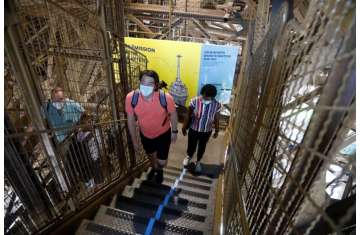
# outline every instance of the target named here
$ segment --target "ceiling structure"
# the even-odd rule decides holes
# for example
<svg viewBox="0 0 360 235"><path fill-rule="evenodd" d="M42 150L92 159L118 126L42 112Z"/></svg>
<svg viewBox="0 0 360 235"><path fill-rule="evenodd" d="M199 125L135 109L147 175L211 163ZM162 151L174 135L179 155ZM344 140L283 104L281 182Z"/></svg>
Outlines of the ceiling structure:
<svg viewBox="0 0 360 235"><path fill-rule="evenodd" d="M229 2L209 0L175 0L171 1L155 0L137 0L130 2L126 2L125 9L126 35L133 37L142 37L146 38L175 40L208 42L219 43L239 43L246 40L248 26L248 22L255 17L256 11L256 2L251 0L238 0Z"/></svg>

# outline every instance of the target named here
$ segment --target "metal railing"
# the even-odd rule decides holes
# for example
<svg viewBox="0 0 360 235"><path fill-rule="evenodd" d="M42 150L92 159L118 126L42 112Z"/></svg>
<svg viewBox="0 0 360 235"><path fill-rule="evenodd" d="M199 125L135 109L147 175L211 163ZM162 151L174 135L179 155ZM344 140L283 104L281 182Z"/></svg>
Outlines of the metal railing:
<svg viewBox="0 0 360 235"><path fill-rule="evenodd" d="M355 117L355 1L315 1L310 1L302 31L297 20L289 18L291 10L286 2L271 17L268 31L252 56L249 52L243 67L231 120L231 141L228 152L225 173L226 180L224 206L224 234L313 234L348 233L355 229L355 199L354 195L355 181L355 151L354 147ZM245 51L251 51L251 34Z"/></svg>
<svg viewBox="0 0 360 235"><path fill-rule="evenodd" d="M126 142L120 141L125 137L126 129L125 120L105 123L83 124L67 128L48 129L42 132L16 133L14 126L7 119L5 134L5 174L11 188L5 188L5 196L17 195L6 203L6 208L10 209L10 205L18 198L25 210L21 212L29 215L33 224L30 225L21 220L24 227L31 233L53 221L56 220L82 206L90 200L100 194L107 185L131 172L134 167L146 161L145 155L136 155L134 160L130 154ZM40 140L43 134L48 135L54 144L57 160L68 190L64 191L58 181L46 152ZM66 133L66 139L59 143L55 140L60 134ZM29 140L36 145L28 145ZM28 183L24 182L24 178L28 180ZM36 216L42 216L41 220Z"/></svg>

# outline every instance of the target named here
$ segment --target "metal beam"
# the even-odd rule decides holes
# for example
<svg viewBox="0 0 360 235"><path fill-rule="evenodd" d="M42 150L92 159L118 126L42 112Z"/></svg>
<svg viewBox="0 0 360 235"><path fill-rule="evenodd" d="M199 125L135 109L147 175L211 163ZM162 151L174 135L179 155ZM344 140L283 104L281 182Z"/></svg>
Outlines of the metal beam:
<svg viewBox="0 0 360 235"><path fill-rule="evenodd" d="M192 20L194 24L200 31L204 36L210 39L211 37L211 36L207 31L196 19L192 18L191 20Z"/></svg>
<svg viewBox="0 0 360 235"><path fill-rule="evenodd" d="M142 29L145 33L146 34L151 35L148 37L153 38L153 35L151 34L155 33L147 27L144 23L133 15L132 14L128 14L125 16L129 19L128 20L133 22L141 28L139 29Z"/></svg>
<svg viewBox="0 0 360 235"><path fill-rule="evenodd" d="M104 59L104 57L102 55L103 52L102 51L86 50L79 48L64 48L57 46L58 47L50 48L48 51L48 55L59 56L59 55L62 56L69 58L73 58L86 60L95 61L103 61Z"/></svg>
<svg viewBox="0 0 360 235"><path fill-rule="evenodd" d="M164 28L159 32L163 35L157 36L153 37L157 39L162 39L166 38L169 28ZM179 25L184 21L182 20L184 19L178 18L174 20L171 25L171 28L175 27Z"/></svg>
<svg viewBox="0 0 360 235"><path fill-rule="evenodd" d="M220 28L229 32L235 33L237 32L235 28L234 26L234 30L229 27L227 27L224 25L220 23L214 22L211 23L211 24L216 26Z"/></svg>
<svg viewBox="0 0 360 235"><path fill-rule="evenodd" d="M192 18L201 19L212 21L224 21L225 16L225 12L223 10L203 9L199 9L195 11L185 11L175 6L173 12L173 16L178 17ZM167 6L153 4L131 3L125 7L126 12L131 13L144 13L144 12L156 14L163 14L168 15L169 13L169 7ZM232 21L231 17L228 21Z"/></svg>

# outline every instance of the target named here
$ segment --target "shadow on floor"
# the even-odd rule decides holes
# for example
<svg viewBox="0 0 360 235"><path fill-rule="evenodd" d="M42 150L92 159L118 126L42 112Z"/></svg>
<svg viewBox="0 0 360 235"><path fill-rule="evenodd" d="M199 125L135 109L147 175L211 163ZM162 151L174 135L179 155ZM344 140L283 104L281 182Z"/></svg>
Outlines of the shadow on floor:
<svg viewBox="0 0 360 235"><path fill-rule="evenodd" d="M200 173L196 172L195 171L195 163L193 162L186 167L192 175L197 176L206 176L210 178L218 178L219 176L219 175L223 169L223 164L219 165L213 164L207 164L201 163L201 166L202 170Z"/></svg>

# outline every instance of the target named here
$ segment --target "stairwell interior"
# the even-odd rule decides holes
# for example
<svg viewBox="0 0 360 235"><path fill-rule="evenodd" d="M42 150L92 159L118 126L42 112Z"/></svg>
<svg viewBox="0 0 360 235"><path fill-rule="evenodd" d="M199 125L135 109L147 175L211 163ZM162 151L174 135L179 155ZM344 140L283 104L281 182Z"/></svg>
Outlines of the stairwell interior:
<svg viewBox="0 0 360 235"><path fill-rule="evenodd" d="M4 40L5 51L4 66L4 170L5 234L21 235L26 234L202 234L206 235L265 234L354 234L356 229L356 61L355 0L295 0L291 1L263 0L172 0L168 1L156 0L64 0L60 1L8 0L4 3L5 15ZM202 163L202 174L194 172L194 163L185 169L181 163L186 156L187 138L179 134L177 142L171 146L168 164L164 170L164 182L160 185L147 180L150 164L145 152L135 153L128 131L124 102L127 92L138 88L140 71L150 68L151 64L140 48L125 44L125 37L151 40L226 46L230 45L239 47L230 102L224 106L219 137L210 139ZM52 128L44 115L53 87L62 87L67 97L80 103L87 112L87 120L70 127ZM95 149L72 141L85 132L87 143L96 143ZM63 143L54 141L59 131L71 133ZM181 123L187 108L179 106L177 112Z"/></svg>

